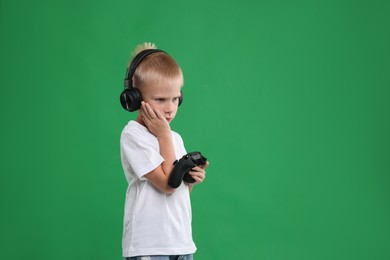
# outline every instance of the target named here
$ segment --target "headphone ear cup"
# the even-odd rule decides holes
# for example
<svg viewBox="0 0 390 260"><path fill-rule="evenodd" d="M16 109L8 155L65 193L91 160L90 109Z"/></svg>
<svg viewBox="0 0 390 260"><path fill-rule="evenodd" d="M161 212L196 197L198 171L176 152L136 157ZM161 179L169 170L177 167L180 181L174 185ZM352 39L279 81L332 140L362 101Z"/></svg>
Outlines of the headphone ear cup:
<svg viewBox="0 0 390 260"><path fill-rule="evenodd" d="M122 92L120 96L120 101L123 108L128 111L131 112L135 111L139 109L141 105L142 98L141 94L138 89L137 89L133 87L128 87L130 88L127 88L123 91Z"/></svg>
<svg viewBox="0 0 390 260"><path fill-rule="evenodd" d="M180 106L182 104L184 96L183 97L183 93L181 90L181 94L179 98L179 102L178 105Z"/></svg>

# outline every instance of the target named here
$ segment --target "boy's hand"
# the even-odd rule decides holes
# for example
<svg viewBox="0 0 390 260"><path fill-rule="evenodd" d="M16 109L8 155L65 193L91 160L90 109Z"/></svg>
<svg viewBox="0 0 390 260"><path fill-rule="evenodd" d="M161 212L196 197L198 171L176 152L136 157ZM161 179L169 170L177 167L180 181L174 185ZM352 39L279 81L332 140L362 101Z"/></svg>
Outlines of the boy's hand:
<svg viewBox="0 0 390 260"><path fill-rule="evenodd" d="M168 122L165 118L157 108L153 108L147 103L143 101L141 103L140 114L146 126L152 134L153 134L158 138L162 137L166 135L171 135L171 130Z"/></svg>
<svg viewBox="0 0 390 260"><path fill-rule="evenodd" d="M197 166L191 169L189 173L190 174L193 179L194 177L195 183L191 183L194 185L194 184L198 184L204 181L206 173L205 169L208 167L209 163L208 160L205 165L199 166Z"/></svg>

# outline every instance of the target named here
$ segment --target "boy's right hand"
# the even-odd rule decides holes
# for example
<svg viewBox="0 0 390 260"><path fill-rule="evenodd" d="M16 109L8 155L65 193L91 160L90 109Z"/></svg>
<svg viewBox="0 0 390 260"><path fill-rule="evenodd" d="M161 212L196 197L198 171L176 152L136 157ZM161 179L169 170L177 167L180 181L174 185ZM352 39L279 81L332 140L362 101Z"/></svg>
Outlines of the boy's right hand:
<svg viewBox="0 0 390 260"><path fill-rule="evenodd" d="M170 126L167 120L166 119L157 108L153 108L147 103L143 101L141 103L141 107L139 110L141 117L143 120L146 126L152 134L153 134L158 138L160 138L164 136L169 136L171 135L171 131Z"/></svg>

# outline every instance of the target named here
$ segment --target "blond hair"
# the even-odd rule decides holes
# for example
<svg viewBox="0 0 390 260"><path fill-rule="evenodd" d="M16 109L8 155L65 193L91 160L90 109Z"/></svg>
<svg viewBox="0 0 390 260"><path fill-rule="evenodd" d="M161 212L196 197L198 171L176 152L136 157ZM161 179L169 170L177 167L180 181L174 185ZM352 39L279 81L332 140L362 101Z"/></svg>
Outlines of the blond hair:
<svg viewBox="0 0 390 260"><path fill-rule="evenodd" d="M157 52L149 55L143 59L141 63L137 67L133 76L133 86L137 88L142 88L150 84L169 84L178 85L181 87L183 86L184 82L182 71L180 67L176 62L171 56L164 52ZM128 67L130 67L132 60L136 55L145 50L150 49L157 49L156 45L153 43L146 42L135 47L133 54L133 58L129 62Z"/></svg>

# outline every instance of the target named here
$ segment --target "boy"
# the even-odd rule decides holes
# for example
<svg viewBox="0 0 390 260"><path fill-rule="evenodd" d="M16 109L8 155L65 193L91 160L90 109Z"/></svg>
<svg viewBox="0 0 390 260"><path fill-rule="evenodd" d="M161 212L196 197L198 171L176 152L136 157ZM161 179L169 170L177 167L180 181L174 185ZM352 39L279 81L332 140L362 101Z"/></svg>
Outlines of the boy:
<svg viewBox="0 0 390 260"><path fill-rule="evenodd" d="M179 134L171 130L169 124L175 117L182 98L181 88L183 84L183 76L180 68L173 58L164 52L156 49L155 44L145 43L136 47L134 59L129 63L130 77L130 86L139 91L141 102L136 120L128 123L123 129L120 141L122 166L128 183L126 195L122 244L124 259L130 260L151 259L169 260L174 259L192 260L196 248L192 238L190 192L193 186L204 181L205 177L205 169L209 163L201 167L194 167L189 174L195 179L195 183L190 184L183 182L178 188L174 189L168 186L168 180L175 160L181 158L186 152L183 142Z"/></svg>

